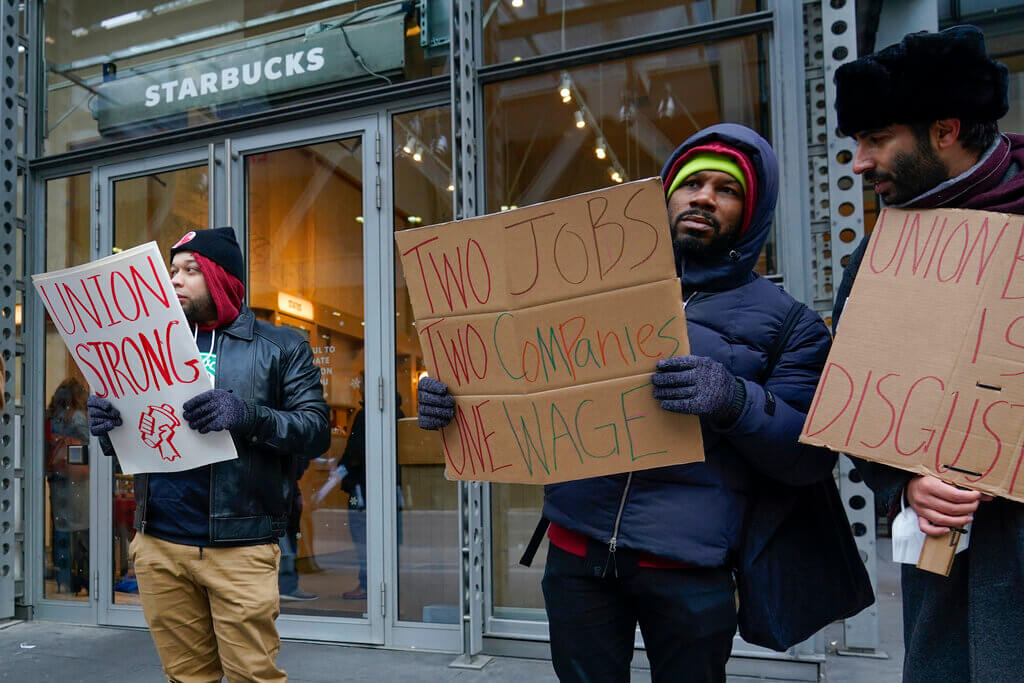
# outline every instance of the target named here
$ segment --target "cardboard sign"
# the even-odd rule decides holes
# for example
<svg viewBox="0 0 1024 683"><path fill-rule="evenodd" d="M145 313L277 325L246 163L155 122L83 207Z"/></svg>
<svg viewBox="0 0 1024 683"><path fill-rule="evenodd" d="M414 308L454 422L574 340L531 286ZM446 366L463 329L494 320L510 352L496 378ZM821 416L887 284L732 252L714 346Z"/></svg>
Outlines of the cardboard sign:
<svg viewBox="0 0 1024 683"><path fill-rule="evenodd" d="M454 479L543 484L704 460L699 419L663 411L653 398L650 378L657 360L689 353L679 280L676 276L661 180L648 179L503 213L396 233L420 342L430 375L446 383L456 400L456 420L440 433L448 477Z"/></svg>
<svg viewBox="0 0 1024 683"><path fill-rule="evenodd" d="M155 241L88 264L32 276L35 288L66 345L89 384L92 393L109 400L121 413L123 424L108 433L125 474L180 471L238 457L229 432L223 431L202 435L190 429L182 416L182 403L213 387L213 380L207 372Z"/></svg>
<svg viewBox="0 0 1024 683"><path fill-rule="evenodd" d="M886 209L881 213L843 313L839 329L800 440L992 494L1024 502L1024 249L1024 216L961 210L905 211Z"/></svg>

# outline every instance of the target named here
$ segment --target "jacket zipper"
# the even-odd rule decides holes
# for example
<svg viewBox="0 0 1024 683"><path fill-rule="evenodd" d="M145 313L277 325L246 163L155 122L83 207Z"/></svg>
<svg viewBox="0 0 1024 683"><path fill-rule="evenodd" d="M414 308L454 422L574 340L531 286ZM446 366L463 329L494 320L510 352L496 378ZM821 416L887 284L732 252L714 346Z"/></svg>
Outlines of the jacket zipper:
<svg viewBox="0 0 1024 683"><path fill-rule="evenodd" d="M607 573L609 561L613 564L614 575L618 578L617 565L615 555L617 548L617 538L623 512L633 475L633 472L628 473L626 482L623 490L613 528L613 532L609 542L609 556L602 574L602 579Z"/></svg>

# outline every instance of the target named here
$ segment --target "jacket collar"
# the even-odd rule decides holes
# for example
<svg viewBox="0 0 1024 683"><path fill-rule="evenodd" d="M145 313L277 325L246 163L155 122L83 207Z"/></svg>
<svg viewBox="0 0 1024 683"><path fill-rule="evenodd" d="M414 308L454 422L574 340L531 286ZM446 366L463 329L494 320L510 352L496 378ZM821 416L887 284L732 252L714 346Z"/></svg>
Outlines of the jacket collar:
<svg viewBox="0 0 1024 683"><path fill-rule="evenodd" d="M239 314L236 319L220 331L227 334L250 342L254 338L255 316L251 310L243 304Z"/></svg>

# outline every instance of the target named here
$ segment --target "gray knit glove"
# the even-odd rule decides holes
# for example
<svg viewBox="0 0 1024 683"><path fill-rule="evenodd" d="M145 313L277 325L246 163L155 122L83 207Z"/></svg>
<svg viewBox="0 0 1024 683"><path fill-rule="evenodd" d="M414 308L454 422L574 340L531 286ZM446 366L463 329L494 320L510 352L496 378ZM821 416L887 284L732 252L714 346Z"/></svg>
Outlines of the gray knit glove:
<svg viewBox="0 0 1024 683"><path fill-rule="evenodd" d="M654 397L660 401L663 409L674 412L698 415L722 423L733 421L740 415L745 397L745 389L740 381L719 362L707 357L693 355L666 359L658 362L656 371L652 377ZM737 401L737 392L742 392L742 400Z"/></svg>
<svg viewBox="0 0 1024 683"><path fill-rule="evenodd" d="M183 416L191 428L203 434L213 431L230 430L239 429L246 424L248 417L248 408L246 403L232 392L221 389L214 389L202 393L185 402L183 406Z"/></svg>
<svg viewBox="0 0 1024 683"><path fill-rule="evenodd" d="M420 428L428 430L438 430L448 425L455 417L455 401L449 392L447 385L435 378L425 377L419 381L417 398L418 402L418 423Z"/></svg>
<svg viewBox="0 0 1024 683"><path fill-rule="evenodd" d="M87 408L90 433L94 436L99 437L107 434L110 430L122 425L122 420L119 410L108 400L91 394L87 401Z"/></svg>

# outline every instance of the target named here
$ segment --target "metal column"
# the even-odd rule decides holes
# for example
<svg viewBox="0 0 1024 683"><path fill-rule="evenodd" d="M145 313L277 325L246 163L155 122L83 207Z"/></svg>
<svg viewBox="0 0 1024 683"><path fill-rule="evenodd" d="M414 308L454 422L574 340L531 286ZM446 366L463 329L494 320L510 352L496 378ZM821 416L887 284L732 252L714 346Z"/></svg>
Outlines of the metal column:
<svg viewBox="0 0 1024 683"><path fill-rule="evenodd" d="M23 349L17 337L18 293L24 292L19 260L24 232L24 223L19 216L18 188L25 169L25 161L19 148L19 132L27 136L24 126L27 107L24 95L19 92L19 46L27 55L30 45L19 29L19 3L15 0L0 0L0 128L0 237L0 370L3 380L3 407L0 411L0 618L13 617L15 610L15 599L24 592L23 567L24 532L21 525L23 504L23 472L20 455L21 440L20 436L21 422L20 408L15 406L17 382L23 375L19 372Z"/></svg>
<svg viewBox="0 0 1024 683"><path fill-rule="evenodd" d="M453 173L455 216L457 220L478 215L480 189L478 182L480 163L480 133L476 124L482 120L482 98L477 77L480 37L479 0L452 0L451 15L451 38ZM458 482L458 495L460 562L460 623L463 645L462 654L449 665L456 668L482 669L492 658L481 653L483 647L485 558L484 523L486 517L484 484L477 482Z"/></svg>
<svg viewBox="0 0 1024 683"><path fill-rule="evenodd" d="M816 62L820 78L808 80L811 123L811 143L824 152L811 158L812 215L820 229L815 232L815 248L821 270L829 276L818 279L822 286L818 294L826 307L825 318L831 324L831 302L850 256L864 235L862 180L852 172L852 162L856 144L853 139L839 135L834 105L835 100L834 73L841 64L857 57L856 6L855 0L822 0L814 5L805 6L814 19L808 26L808 58ZM839 490L852 527L856 543L877 595L877 553L874 497L847 456L840 456ZM845 652L871 652L879 648L877 605L873 605L844 622Z"/></svg>

